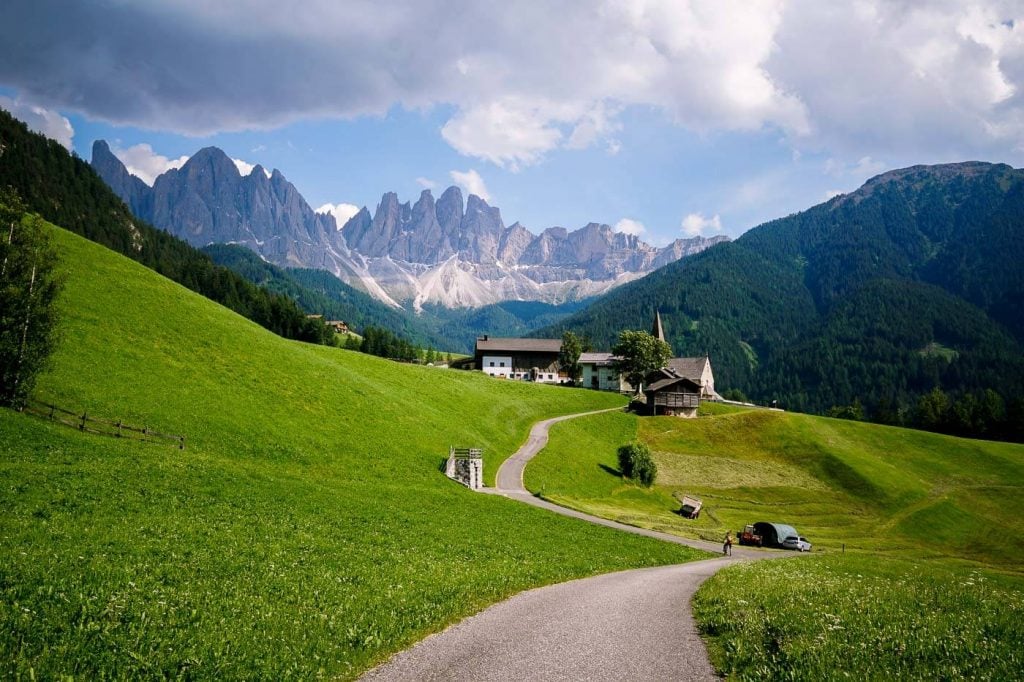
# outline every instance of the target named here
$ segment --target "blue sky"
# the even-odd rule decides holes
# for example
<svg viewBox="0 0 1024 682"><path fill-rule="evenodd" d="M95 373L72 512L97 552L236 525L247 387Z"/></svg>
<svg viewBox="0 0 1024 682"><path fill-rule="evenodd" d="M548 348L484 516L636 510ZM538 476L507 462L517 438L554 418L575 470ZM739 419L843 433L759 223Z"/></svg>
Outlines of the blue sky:
<svg viewBox="0 0 1024 682"><path fill-rule="evenodd" d="M875 173L919 163L982 160L1022 165L1024 152L1024 11L1019 2L863 0L829 3L794 0L508 2L504 3L224 0L213 7L198 0L103 3L12 0L0 25L0 105L89 159L93 140L104 140L145 180L210 144L242 162L280 169L315 208L328 204L374 207L385 190L414 201L423 188L459 184L501 208L506 225L518 220L535 232L556 225L573 229L592 221L610 224L657 244L694 234L736 236L758 223L812 206L837 192L852 191Z"/></svg>

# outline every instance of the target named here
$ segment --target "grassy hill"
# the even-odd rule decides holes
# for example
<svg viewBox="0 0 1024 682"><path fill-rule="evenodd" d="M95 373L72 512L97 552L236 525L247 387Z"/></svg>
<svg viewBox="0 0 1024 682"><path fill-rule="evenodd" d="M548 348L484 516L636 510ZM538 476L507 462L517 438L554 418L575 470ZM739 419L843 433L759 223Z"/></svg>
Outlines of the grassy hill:
<svg viewBox="0 0 1024 682"><path fill-rule="evenodd" d="M726 532L760 520L790 523L815 544L813 554L798 561L757 562L728 568L707 581L695 597L695 613L719 673L740 679L784 680L857 679L1020 679L1024 673L1024 546L1017 531L1024 508L1024 446L962 439L892 427L803 415L705 404L701 419L639 418L623 413L590 416L555 425L548 447L526 468L526 487L558 503L641 526L721 540ZM652 448L659 470L657 484L649 491L622 480L617 471L616 447L637 437ZM674 491L702 497L705 506L698 521L685 520L673 513L679 506Z"/></svg>
<svg viewBox="0 0 1024 682"><path fill-rule="evenodd" d="M1024 445L965 439L873 424L790 413L704 404L705 415L698 419L640 418L625 414L595 415L555 426L550 444L526 470L526 487L556 502L679 534L720 539L726 532L760 520L786 522L798 528L817 548L859 550L898 555L953 557L1011 569L1024 565L1024 543L1008 542L1017 519L1024 513ZM618 476L615 447L636 437L650 445L660 472L652 490L640 489ZM697 521L684 520L673 512L679 508L674 491L702 497L705 509Z"/></svg>
<svg viewBox="0 0 1024 682"><path fill-rule="evenodd" d="M283 339L119 255L59 229L54 236L67 272L62 343L51 372L40 379L39 395L76 410L188 436L187 450L85 434L22 414L0 410L0 677L142 677L275 678L351 677L430 632L522 589L605 571L688 560L697 553L562 518L497 497L475 494L445 479L437 469L450 444L482 446L487 479L526 436L530 423L543 416L617 405L622 399L589 392L495 381L473 373L400 365L365 355Z"/></svg>

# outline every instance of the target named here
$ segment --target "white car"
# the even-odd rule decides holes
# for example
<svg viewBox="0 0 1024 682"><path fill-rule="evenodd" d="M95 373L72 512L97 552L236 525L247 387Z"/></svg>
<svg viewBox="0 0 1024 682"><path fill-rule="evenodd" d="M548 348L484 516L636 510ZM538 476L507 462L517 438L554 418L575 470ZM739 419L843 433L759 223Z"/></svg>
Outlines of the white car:
<svg viewBox="0 0 1024 682"><path fill-rule="evenodd" d="M786 549L796 550L802 552L807 551L807 552L811 551L811 544L804 536L788 536L783 540L782 547Z"/></svg>

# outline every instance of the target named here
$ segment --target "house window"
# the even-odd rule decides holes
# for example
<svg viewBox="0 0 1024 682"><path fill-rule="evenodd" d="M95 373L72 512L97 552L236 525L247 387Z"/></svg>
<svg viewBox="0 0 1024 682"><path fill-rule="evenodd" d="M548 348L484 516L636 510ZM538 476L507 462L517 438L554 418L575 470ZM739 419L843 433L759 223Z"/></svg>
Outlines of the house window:
<svg viewBox="0 0 1024 682"><path fill-rule="evenodd" d="M505 367L505 362L503 361L500 362L500 367Z"/></svg>
<svg viewBox="0 0 1024 682"><path fill-rule="evenodd" d="M489 365L490 367L494 367L495 366L493 361L490 361Z"/></svg>

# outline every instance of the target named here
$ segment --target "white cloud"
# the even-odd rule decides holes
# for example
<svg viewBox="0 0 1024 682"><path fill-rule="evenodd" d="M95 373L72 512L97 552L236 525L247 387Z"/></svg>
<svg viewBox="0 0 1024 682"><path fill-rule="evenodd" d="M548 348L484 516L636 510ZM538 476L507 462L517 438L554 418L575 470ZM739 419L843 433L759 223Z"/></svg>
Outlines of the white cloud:
<svg viewBox="0 0 1024 682"><path fill-rule="evenodd" d="M705 235L712 233L717 233L722 231L722 226L720 216L716 214L710 218L705 218L702 213L690 213L682 220L681 229L684 234L690 237Z"/></svg>
<svg viewBox="0 0 1024 682"><path fill-rule="evenodd" d="M241 159L231 158L232 161L240 173L244 177L250 175L256 167L256 164L249 163ZM269 179L271 176L271 172L264 167L261 167L265 176Z"/></svg>
<svg viewBox="0 0 1024 682"><path fill-rule="evenodd" d="M469 194L474 194L490 204L491 198L483 179L476 170L471 169L465 172L450 170L450 176L453 182L465 190Z"/></svg>
<svg viewBox="0 0 1024 682"><path fill-rule="evenodd" d="M181 156L175 160L156 153L149 144L142 143L126 148L112 146L111 151L125 166L129 173L136 176L148 185L152 186L156 178L168 170L180 168L188 160L190 156Z"/></svg>
<svg viewBox="0 0 1024 682"><path fill-rule="evenodd" d="M453 112L442 128L443 138L462 154L514 169L539 162L556 149L602 146L613 152L617 144L609 138L629 119L621 113L632 107L655 111L676 124L698 132L778 130L793 145L842 158L1002 158L1024 140L1024 10L1019 0L866 0L841 3L816 0L567 0L554 12L541 2L469 3L456 12L440 11L441 3L420 1L317 3L297 13L293 3L241 1L154 0L144 3L67 3L60 0L9 0L11 20L0 23L0 81L32 100L74 109L93 119L193 134L273 128L298 120L383 115L396 106L418 110L440 105ZM587 40L566 39L568 26Z"/></svg>
<svg viewBox="0 0 1024 682"><path fill-rule="evenodd" d="M563 138L562 132L551 125L551 118L541 105L519 98L507 98L462 110L446 123L441 132L445 140L460 153L480 158L515 171L522 165L530 165L540 160L544 154L554 148Z"/></svg>
<svg viewBox="0 0 1024 682"><path fill-rule="evenodd" d="M327 203L316 209L316 213L326 213L334 216L336 223L337 229L341 229L348 221L348 220L359 212L359 207L353 204L345 203L334 204Z"/></svg>
<svg viewBox="0 0 1024 682"><path fill-rule="evenodd" d="M417 177L415 182L423 188L430 190L435 189L438 185L438 183L434 181L424 177Z"/></svg>
<svg viewBox="0 0 1024 682"><path fill-rule="evenodd" d="M849 176L858 179L865 179L878 174L886 170L888 166L885 162L878 161L869 156L864 156L852 162L845 162L831 157L825 161L824 170L827 174L837 177Z"/></svg>
<svg viewBox="0 0 1024 682"><path fill-rule="evenodd" d="M14 117L23 122L32 130L56 141L69 150L72 150L72 142L74 131L70 121L55 111L31 104L19 98L13 99L0 95L0 107L10 112Z"/></svg>
<svg viewBox="0 0 1024 682"><path fill-rule="evenodd" d="M614 225L614 231L637 236L644 234L646 230L644 226L641 222L628 218L623 218Z"/></svg>

